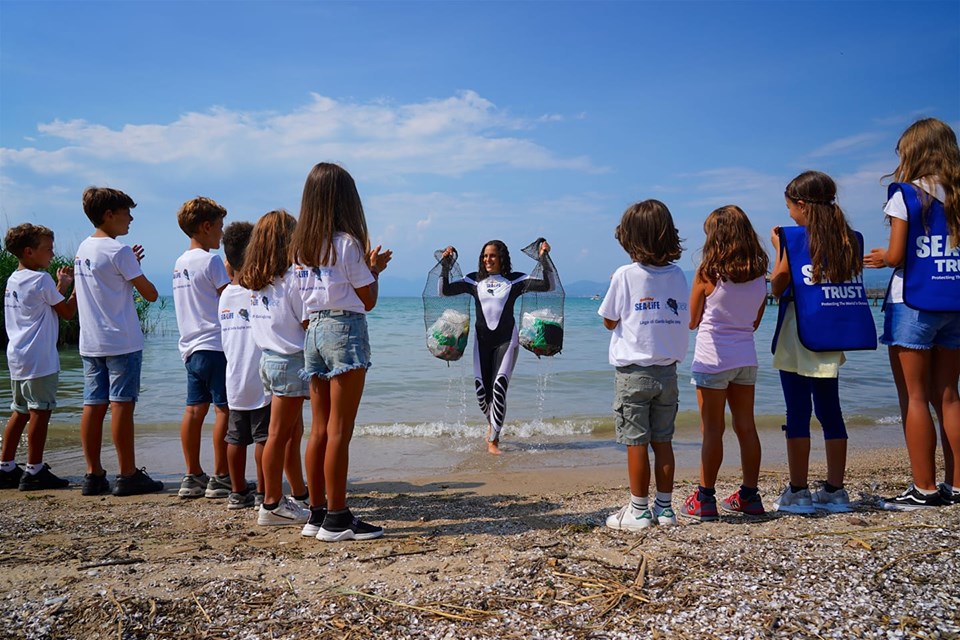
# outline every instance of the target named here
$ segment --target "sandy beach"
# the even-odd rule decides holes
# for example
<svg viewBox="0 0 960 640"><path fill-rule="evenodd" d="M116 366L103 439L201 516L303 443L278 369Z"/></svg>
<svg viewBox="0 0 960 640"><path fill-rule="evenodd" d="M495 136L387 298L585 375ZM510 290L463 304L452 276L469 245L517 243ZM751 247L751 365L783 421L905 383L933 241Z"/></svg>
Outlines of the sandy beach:
<svg viewBox="0 0 960 640"><path fill-rule="evenodd" d="M902 514L877 510L878 498L901 490L907 477L905 451L894 449L860 450L850 459L847 487L856 503L854 513L808 516L723 517L721 522L653 528L639 534L608 530L602 521L625 501L623 466L453 473L394 481L364 481L350 484L354 512L387 528L386 536L375 541L327 544L300 536L299 528L258 528L252 510L228 511L222 501L183 501L172 490L143 498L81 497L78 489L41 493L0 492L1 633L12 638L661 638L958 638L960 633L960 507ZM787 478L784 466L764 465L760 487L768 507ZM695 469L678 470L675 505L696 485ZM725 495L737 486L733 472L723 472L718 492ZM823 466L815 462L811 477L822 476Z"/></svg>

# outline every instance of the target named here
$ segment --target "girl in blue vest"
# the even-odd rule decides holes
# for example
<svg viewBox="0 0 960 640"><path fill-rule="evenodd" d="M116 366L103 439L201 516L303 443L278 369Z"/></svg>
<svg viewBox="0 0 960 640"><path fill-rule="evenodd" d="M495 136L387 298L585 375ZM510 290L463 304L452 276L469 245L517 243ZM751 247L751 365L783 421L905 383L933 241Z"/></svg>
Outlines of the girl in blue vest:
<svg viewBox="0 0 960 640"><path fill-rule="evenodd" d="M913 484L899 496L883 500L882 507L895 510L912 510L960 503L960 401L957 396L960 373L960 197L960 153L955 132L943 122L930 118L913 123L903 134L898 143L899 164L892 175L895 182L888 187L888 201L884 209L891 226L887 250L874 249L864 262L871 267L896 266L886 302L882 343L888 345L890 362L899 397L905 438L911 465ZM940 424L946 480L937 487L935 479L936 431L928 408L932 403Z"/></svg>
<svg viewBox="0 0 960 640"><path fill-rule="evenodd" d="M838 386L839 367L845 362L844 348L870 348L858 345L862 334L876 345L876 335L862 283L862 244L836 201L836 184L827 174L808 170L786 185L785 198L789 215L799 227L773 229L771 238L776 254L771 280L772 293L781 298L777 332L774 339L774 367L779 369L786 407L786 442L790 482L773 504L773 510L795 513L813 513L816 508L837 511L849 511L849 497L843 487L847 449L847 435L840 405ZM808 487L810 444L810 420L813 410L823 428L827 466L827 476L822 488L812 493Z"/></svg>

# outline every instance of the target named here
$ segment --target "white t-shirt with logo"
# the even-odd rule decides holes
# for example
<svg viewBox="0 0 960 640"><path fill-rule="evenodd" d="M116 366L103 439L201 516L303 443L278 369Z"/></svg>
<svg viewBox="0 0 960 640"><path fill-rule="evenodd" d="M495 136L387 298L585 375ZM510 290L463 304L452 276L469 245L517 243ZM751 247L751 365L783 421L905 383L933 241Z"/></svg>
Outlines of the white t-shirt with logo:
<svg viewBox="0 0 960 640"><path fill-rule="evenodd" d="M257 345L262 349L288 355L302 351L304 347L305 331L301 323L304 318L303 304L294 270L291 266L281 277L275 278L274 282L259 291L251 292L250 315L254 339Z"/></svg>
<svg viewBox="0 0 960 640"><path fill-rule="evenodd" d="M888 201L884 208L884 215L906 221L908 220L908 211L901 191L897 191ZM891 280L889 295L889 303L903 303L903 269L897 267ZM945 199L945 191L940 183L922 179L915 180L912 184L924 190L942 203Z"/></svg>
<svg viewBox="0 0 960 640"><path fill-rule="evenodd" d="M227 361L226 370L226 388L228 405L231 410L249 411L261 408L270 403L272 397L265 390L259 374L259 363L262 352L254 340L250 315L251 299L251 292L238 285L229 284L220 295L218 313L223 350Z"/></svg>
<svg viewBox="0 0 960 640"><path fill-rule="evenodd" d="M9 341L6 352L11 380L29 380L53 374L60 370L57 343L59 332L59 320L53 306L65 300L48 272L26 269L18 269L9 276L6 286L4 303L5 311L5 325Z"/></svg>
<svg viewBox="0 0 960 640"><path fill-rule="evenodd" d="M176 261L173 276L173 296L177 322L180 333L179 350L184 361L195 351L223 351L217 312L218 308L219 289L229 283L230 279L220 256L196 247L185 252Z"/></svg>
<svg viewBox="0 0 960 640"><path fill-rule="evenodd" d="M618 320L619 324L612 332L609 349L609 363L614 366L630 366L669 365L683 360L687 352L689 335L688 284L682 271L676 264L659 267L633 263L621 267L613 274L608 291L598 310L599 315L610 320Z"/></svg>
<svg viewBox="0 0 960 640"><path fill-rule="evenodd" d="M78 247L75 262L75 287L77 298L80 327L79 351L82 356L95 357L115 356L141 351L143 347L143 335L134 303L132 280L142 275L140 264L131 248L110 237L91 237L84 240Z"/></svg>
<svg viewBox="0 0 960 640"><path fill-rule="evenodd" d="M304 303L305 320L313 312L323 310L343 310L365 313L365 307L354 290L372 284L375 280L365 260L364 253L357 240L348 234L341 232L334 233L333 245L336 255L336 263L330 266L310 267L295 265L297 278Z"/></svg>

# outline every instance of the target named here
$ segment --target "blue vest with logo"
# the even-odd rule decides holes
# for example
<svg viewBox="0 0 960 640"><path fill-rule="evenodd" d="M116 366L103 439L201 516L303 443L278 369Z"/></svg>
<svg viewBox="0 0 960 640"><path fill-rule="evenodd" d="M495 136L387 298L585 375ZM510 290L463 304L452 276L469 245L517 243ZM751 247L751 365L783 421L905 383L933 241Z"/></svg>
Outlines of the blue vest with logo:
<svg viewBox="0 0 960 640"><path fill-rule="evenodd" d="M877 346L877 332L861 276L857 276L847 283L812 282L812 266L806 228L798 227L780 227L780 248L787 253L791 282L781 296L777 325L772 347L775 351L786 307L791 301L795 304L798 335L801 345L814 352L858 350L875 350ZM861 260L863 253L863 240L861 234L856 232Z"/></svg>
<svg viewBox="0 0 960 640"><path fill-rule="evenodd" d="M902 193L908 212L908 233L903 272L903 301L911 308L931 312L960 312L960 248L951 246L944 207L939 200L932 198L924 216L923 205L916 186L905 183L893 183L888 188L888 200L898 191Z"/></svg>

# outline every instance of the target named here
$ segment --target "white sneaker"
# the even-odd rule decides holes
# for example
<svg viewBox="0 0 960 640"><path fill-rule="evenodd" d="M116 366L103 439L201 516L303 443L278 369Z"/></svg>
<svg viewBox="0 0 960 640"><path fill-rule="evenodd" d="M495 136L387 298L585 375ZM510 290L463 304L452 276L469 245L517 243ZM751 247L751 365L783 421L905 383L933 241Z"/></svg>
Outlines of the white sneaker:
<svg viewBox="0 0 960 640"><path fill-rule="evenodd" d="M651 510L648 508L638 513L634 511L631 505L627 504L618 512L609 516L606 520L606 526L619 530L639 530L648 528L654 525L655 521Z"/></svg>
<svg viewBox="0 0 960 640"><path fill-rule="evenodd" d="M812 493L812 502L815 509L825 510L836 513L842 513L851 511L849 496L845 489L842 488L834 492L828 492L823 488Z"/></svg>
<svg viewBox="0 0 960 640"><path fill-rule="evenodd" d="M653 515L656 519L658 524L662 526L670 526L677 525L678 523L674 510L670 506L658 512L655 506Z"/></svg>
<svg viewBox="0 0 960 640"><path fill-rule="evenodd" d="M807 514L813 514L815 511L811 494L807 488L794 493L788 485L777 499L774 500L772 510L786 513Z"/></svg>
<svg viewBox="0 0 960 640"><path fill-rule="evenodd" d="M310 518L310 511L303 509L297 505L285 495L274 510L268 510L261 504L258 513L257 524L264 526L280 526L299 525L307 523Z"/></svg>

